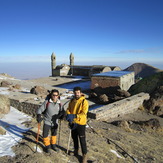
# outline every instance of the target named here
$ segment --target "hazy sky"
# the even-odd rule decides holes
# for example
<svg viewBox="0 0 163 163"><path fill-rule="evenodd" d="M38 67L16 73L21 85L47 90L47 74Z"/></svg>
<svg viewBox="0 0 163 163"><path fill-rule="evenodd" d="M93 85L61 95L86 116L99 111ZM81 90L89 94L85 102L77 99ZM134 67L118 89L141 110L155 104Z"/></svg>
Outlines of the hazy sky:
<svg viewBox="0 0 163 163"><path fill-rule="evenodd" d="M0 62L44 62L50 62L50 56L53 52L56 54L58 63L69 63L69 56L71 52L75 55L75 64L93 64L122 65L126 63L131 64L137 62L142 62L155 65L163 65L163 0L0 0Z"/></svg>

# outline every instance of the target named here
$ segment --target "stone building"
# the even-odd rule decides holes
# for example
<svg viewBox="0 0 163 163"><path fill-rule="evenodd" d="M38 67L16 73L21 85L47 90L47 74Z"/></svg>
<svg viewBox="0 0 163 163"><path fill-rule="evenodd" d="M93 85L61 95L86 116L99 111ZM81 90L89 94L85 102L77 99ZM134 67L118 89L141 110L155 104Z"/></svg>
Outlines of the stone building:
<svg viewBox="0 0 163 163"><path fill-rule="evenodd" d="M95 74L93 74L91 78L91 89L93 89L97 87L101 87L104 88L112 86L114 87L115 86L121 86L119 87L123 90L127 90L126 91L130 88L130 86L134 84L134 72L128 71L110 71L108 72L101 73Z"/></svg>
<svg viewBox="0 0 163 163"><path fill-rule="evenodd" d="M67 74L68 74L70 70L70 66L69 66L66 64L62 64L57 66L55 67L57 68L53 69L52 73L53 72L52 76L67 76Z"/></svg>
<svg viewBox="0 0 163 163"><path fill-rule="evenodd" d="M80 76L84 76L90 78L91 78L92 74L98 73L109 72L107 71L121 70L121 68L117 66L112 66L98 65L94 65L90 66L86 65L85 66L81 65L74 65L74 56L71 52L69 59L70 59L70 65L63 64L56 66L56 55L53 53L52 52L51 59L52 75L53 76L64 76L71 75Z"/></svg>

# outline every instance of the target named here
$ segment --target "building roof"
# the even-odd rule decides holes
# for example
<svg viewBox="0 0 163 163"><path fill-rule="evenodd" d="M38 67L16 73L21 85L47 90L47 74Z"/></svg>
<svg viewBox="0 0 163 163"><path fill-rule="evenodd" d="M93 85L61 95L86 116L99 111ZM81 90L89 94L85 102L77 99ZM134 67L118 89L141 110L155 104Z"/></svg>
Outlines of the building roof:
<svg viewBox="0 0 163 163"><path fill-rule="evenodd" d="M102 77L100 76L105 77L120 77L124 75L126 75L132 73L132 71L108 71L110 72L99 73L91 75L94 76L99 76Z"/></svg>

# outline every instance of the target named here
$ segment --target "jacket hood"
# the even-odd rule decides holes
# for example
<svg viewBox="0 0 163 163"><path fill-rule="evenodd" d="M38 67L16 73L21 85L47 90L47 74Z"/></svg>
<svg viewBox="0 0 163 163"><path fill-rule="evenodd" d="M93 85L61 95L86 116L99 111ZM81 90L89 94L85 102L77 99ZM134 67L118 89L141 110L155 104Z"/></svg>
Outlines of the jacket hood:
<svg viewBox="0 0 163 163"><path fill-rule="evenodd" d="M56 103L61 103L59 99L58 98ZM50 98L49 102L53 103L52 99Z"/></svg>

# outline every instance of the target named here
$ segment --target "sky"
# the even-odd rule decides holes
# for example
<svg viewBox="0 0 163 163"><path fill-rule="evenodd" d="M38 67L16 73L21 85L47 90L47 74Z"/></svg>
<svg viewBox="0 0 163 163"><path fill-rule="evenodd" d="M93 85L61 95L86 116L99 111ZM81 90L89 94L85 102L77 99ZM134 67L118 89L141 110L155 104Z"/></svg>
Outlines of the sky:
<svg viewBox="0 0 163 163"><path fill-rule="evenodd" d="M56 55L57 64L65 63L69 65L69 57L70 53L73 53L75 57L75 64L89 65L100 64L114 66L118 66L125 68L136 62L141 62L149 64L161 69L163 69L163 12L162 8L163 4L163 0L0 0L0 63L44 63L49 64L49 68L50 70L51 55L53 51Z"/></svg>

